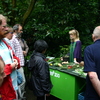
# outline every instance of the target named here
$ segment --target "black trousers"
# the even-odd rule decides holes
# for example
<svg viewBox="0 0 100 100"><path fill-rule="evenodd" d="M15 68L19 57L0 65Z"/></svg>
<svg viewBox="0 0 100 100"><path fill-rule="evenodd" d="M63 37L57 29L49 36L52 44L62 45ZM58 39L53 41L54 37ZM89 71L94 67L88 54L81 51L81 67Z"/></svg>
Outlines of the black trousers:
<svg viewBox="0 0 100 100"><path fill-rule="evenodd" d="M35 100L50 100L50 96L45 96L47 97L43 96L40 96L42 97L37 97L37 99Z"/></svg>
<svg viewBox="0 0 100 100"><path fill-rule="evenodd" d="M37 100L45 100L45 96L40 96L42 97L37 97Z"/></svg>

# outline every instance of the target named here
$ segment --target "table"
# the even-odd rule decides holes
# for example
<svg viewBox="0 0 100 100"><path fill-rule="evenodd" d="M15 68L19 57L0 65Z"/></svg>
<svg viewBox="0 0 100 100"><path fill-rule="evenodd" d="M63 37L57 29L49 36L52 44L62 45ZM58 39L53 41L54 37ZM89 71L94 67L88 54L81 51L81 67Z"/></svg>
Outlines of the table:
<svg viewBox="0 0 100 100"><path fill-rule="evenodd" d="M73 73L70 71L66 70L62 70L56 67L52 66L51 68L50 66L50 75L53 86L52 91L51 89L51 94L56 97L62 100L78 100L78 94L84 90L86 82L85 81L85 77L80 76L77 74Z"/></svg>

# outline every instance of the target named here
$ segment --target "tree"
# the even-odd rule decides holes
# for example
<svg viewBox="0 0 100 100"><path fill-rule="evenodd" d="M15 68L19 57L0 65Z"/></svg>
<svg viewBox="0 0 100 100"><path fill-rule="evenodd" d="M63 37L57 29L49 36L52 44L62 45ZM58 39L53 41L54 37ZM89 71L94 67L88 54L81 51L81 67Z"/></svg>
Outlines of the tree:
<svg viewBox="0 0 100 100"><path fill-rule="evenodd" d="M82 50L88 45L92 43L91 34L94 28L98 25L99 25L100 19L99 17L100 13L100 1L98 0L54 0L56 1L52 0L16 0L1 0L0 5L0 12L8 16L10 25L14 25L16 23L22 23L24 26L24 35L23 37L27 40L30 47L31 49L35 40L39 39L43 39L46 40L49 45L50 50L51 54L57 55L56 54L58 53L59 56L60 52L60 46L67 45L71 44L70 43L68 31L74 28L78 30L80 34L80 38L82 42L83 49ZM34 7L34 11L33 9Z"/></svg>
<svg viewBox="0 0 100 100"><path fill-rule="evenodd" d="M14 25L16 23L22 23L20 24L24 25L27 19L31 13L34 7L37 0L1 0L0 5L0 10L1 14L6 15L8 17L9 21L8 23L11 25Z"/></svg>
<svg viewBox="0 0 100 100"><path fill-rule="evenodd" d="M49 44L51 52L53 55L58 53L59 55L60 50L59 46L65 45L69 45L70 44L69 37L69 33L68 35L69 30L73 29L74 28L78 30L80 34L80 38L82 42L83 49L82 50L88 45L92 43L91 34L95 26L99 25L99 21L97 21L99 14L99 5L100 5L98 0L55 0L57 1L51 0L41 0L39 1L38 1L35 7L34 12L35 13L31 13L31 15L28 20L28 24L26 26L25 24L25 29L29 31L26 33L29 33L31 35L30 40L32 40L31 43L38 39L45 39ZM31 22L30 20L31 18Z"/></svg>

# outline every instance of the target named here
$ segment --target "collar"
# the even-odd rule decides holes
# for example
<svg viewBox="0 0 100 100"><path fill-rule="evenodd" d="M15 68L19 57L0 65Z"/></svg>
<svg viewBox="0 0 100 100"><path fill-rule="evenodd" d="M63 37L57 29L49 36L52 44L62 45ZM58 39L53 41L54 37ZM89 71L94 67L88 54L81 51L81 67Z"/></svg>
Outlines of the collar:
<svg viewBox="0 0 100 100"><path fill-rule="evenodd" d="M98 42L100 41L100 39L98 39L93 43Z"/></svg>
<svg viewBox="0 0 100 100"><path fill-rule="evenodd" d="M44 59L46 59L45 55L41 53L35 51L34 50L32 55L34 55L42 57Z"/></svg>

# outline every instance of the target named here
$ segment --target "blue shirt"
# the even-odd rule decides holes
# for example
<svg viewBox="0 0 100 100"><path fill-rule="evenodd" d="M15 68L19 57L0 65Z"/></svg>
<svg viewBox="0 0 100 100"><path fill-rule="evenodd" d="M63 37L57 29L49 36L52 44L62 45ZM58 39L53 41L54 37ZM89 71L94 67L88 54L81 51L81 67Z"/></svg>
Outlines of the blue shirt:
<svg viewBox="0 0 100 100"><path fill-rule="evenodd" d="M9 50L5 43L0 40L0 55L5 63L5 64L9 64L13 63L12 52L13 51ZM10 74L12 81L13 86L16 91L18 89L17 80L17 74L16 70L14 71Z"/></svg>
<svg viewBox="0 0 100 100"><path fill-rule="evenodd" d="M84 51L84 71L87 72L96 72L98 76L98 77L100 81L100 39L98 39L98 40L93 43L93 44L86 47ZM87 81L86 91L85 100L100 100L100 98L93 87L88 75L87 74L86 83Z"/></svg>

